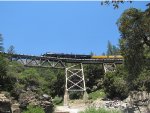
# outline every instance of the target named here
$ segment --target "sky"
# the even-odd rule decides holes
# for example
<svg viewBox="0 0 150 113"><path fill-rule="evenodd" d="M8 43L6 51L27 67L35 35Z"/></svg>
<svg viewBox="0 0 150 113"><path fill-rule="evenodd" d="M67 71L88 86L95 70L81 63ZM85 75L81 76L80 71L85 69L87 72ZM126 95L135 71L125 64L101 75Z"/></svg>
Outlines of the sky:
<svg viewBox="0 0 150 113"><path fill-rule="evenodd" d="M4 39L4 45L6 52L10 45L14 45L16 53L23 54L36 55L40 55L47 52L60 53L88 54L92 52L97 55L101 54L107 50L107 44L108 40L114 45L118 46L118 41L120 37L120 34L116 23L119 18L124 11L129 8L138 8L144 11L148 7L144 6L149 2L136 2L130 3L120 4L119 9L114 9L112 5L101 5L100 1L86 1L64 1L58 2L46 1L44 2L40 1L34 2L36 1L24 1L8 2L0 1L0 32Z"/></svg>

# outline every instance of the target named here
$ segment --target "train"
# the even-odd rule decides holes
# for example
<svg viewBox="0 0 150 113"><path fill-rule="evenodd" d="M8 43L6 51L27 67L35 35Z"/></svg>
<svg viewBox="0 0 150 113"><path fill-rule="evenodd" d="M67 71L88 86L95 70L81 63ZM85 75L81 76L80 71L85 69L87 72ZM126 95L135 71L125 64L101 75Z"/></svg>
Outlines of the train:
<svg viewBox="0 0 150 113"><path fill-rule="evenodd" d="M54 53L48 52L44 54L41 56L50 57L62 58L66 58L79 59L123 59L123 56L119 55L114 55L106 56L102 56L88 55L74 54L70 54L58 53Z"/></svg>

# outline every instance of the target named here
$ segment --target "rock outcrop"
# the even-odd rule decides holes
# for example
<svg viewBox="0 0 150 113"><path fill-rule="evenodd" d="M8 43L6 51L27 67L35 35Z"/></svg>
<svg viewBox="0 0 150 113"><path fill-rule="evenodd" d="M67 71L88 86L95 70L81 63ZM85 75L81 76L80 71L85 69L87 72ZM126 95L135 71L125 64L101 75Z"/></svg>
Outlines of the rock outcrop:
<svg viewBox="0 0 150 113"><path fill-rule="evenodd" d="M36 106L40 106L44 109L45 113L51 113L53 110L54 104L53 106L51 97L45 94L44 94L41 96L40 96L34 92L33 92L30 90L25 92L21 94L20 93L19 100L20 108L22 109L26 109L28 105Z"/></svg>
<svg viewBox="0 0 150 113"><path fill-rule="evenodd" d="M11 113L12 112L11 109L11 101L7 98L6 98L5 94L0 94L0 113Z"/></svg>
<svg viewBox="0 0 150 113"><path fill-rule="evenodd" d="M45 113L52 113L54 105L52 103L52 99L49 95L43 94L41 98L40 99L40 106L44 108Z"/></svg>
<svg viewBox="0 0 150 113"><path fill-rule="evenodd" d="M20 113L21 112L20 109L20 104L16 103L12 104L11 107L12 113Z"/></svg>
<svg viewBox="0 0 150 113"><path fill-rule="evenodd" d="M139 112L144 113L150 113L150 94L148 92L144 91L134 91L130 92L130 93L127 99L125 100L128 105L128 111L132 111L134 113L141 113Z"/></svg>

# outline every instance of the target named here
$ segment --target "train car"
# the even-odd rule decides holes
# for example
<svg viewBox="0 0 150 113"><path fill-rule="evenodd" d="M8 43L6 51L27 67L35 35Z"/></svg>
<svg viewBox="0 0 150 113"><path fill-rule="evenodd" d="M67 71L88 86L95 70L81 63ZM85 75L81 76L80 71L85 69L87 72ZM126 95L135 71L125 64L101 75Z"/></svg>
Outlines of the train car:
<svg viewBox="0 0 150 113"><path fill-rule="evenodd" d="M77 59L91 59L91 55L82 55L76 54L75 57Z"/></svg>
<svg viewBox="0 0 150 113"><path fill-rule="evenodd" d="M52 57L57 57L57 55L56 54L51 52L48 52L44 54L41 56Z"/></svg>
<svg viewBox="0 0 150 113"><path fill-rule="evenodd" d="M119 55L113 55L115 56L110 55L112 56L93 56L90 58L95 59L123 59L123 56Z"/></svg>

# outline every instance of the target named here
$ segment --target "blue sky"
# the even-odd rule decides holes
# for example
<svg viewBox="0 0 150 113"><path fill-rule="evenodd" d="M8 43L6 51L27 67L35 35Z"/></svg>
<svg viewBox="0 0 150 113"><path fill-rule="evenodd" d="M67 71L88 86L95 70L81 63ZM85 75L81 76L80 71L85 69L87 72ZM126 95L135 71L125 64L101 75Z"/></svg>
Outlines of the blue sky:
<svg viewBox="0 0 150 113"><path fill-rule="evenodd" d="M4 40L4 46L6 51L10 45L14 45L16 53L39 55L46 52L66 53L87 54L93 51L96 55L100 55L101 53L105 52L107 48L107 43L109 39L114 45L118 45L118 40L120 36L116 23L118 19L125 9L132 7L139 8L142 10L146 9L146 2L140 2L126 3L120 6L117 10L113 9L112 5L108 6L101 6L100 2L58 2L54 2L50 1L44 2L4 2L0 1L0 32L3 36Z"/></svg>

